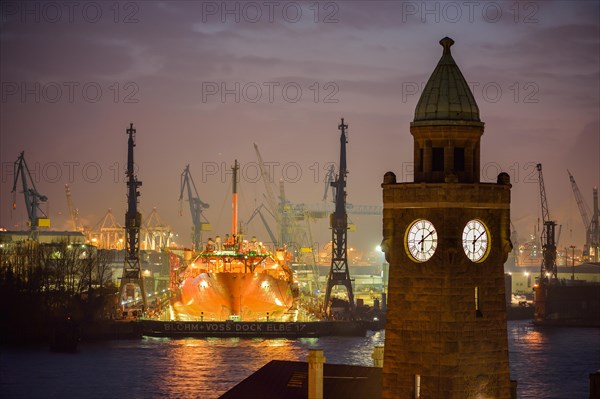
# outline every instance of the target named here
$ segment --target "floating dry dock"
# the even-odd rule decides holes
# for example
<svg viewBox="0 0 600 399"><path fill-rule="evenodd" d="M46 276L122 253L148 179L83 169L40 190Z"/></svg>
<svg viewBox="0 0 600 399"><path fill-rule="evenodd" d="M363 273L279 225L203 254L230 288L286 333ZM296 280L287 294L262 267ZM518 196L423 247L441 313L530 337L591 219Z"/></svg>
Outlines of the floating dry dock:
<svg viewBox="0 0 600 399"><path fill-rule="evenodd" d="M141 320L143 335L157 337L256 337L291 338L333 336L365 336L368 330L375 330L380 328L376 323L362 321L326 321L304 322L244 322L222 321L163 321Z"/></svg>

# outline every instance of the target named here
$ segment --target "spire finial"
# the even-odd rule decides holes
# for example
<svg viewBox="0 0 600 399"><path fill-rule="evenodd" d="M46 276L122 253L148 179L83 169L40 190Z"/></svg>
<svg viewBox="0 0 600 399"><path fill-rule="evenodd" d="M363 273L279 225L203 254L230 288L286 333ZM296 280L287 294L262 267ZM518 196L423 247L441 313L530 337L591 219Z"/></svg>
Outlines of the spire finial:
<svg viewBox="0 0 600 399"><path fill-rule="evenodd" d="M345 133L345 131L348 127L348 125L344 123L344 118L341 118L341 123L338 127L338 130L343 130L341 131Z"/></svg>
<svg viewBox="0 0 600 399"><path fill-rule="evenodd" d="M450 54L450 47L455 43L454 40L448 37L443 37L445 38L441 39L439 43L443 46L444 50L443 51L443 55Z"/></svg>

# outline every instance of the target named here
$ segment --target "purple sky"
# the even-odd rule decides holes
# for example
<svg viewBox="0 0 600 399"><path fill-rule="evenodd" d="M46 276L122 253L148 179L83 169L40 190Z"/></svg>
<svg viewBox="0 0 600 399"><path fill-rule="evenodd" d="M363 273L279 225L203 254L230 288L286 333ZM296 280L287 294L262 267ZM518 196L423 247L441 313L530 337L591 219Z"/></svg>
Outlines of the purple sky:
<svg viewBox="0 0 600 399"><path fill-rule="evenodd" d="M385 171L395 171L400 181L411 181L412 143L409 127L421 90L442 54L438 41L446 35L456 40L452 54L472 88L486 126L482 142L482 181L494 181L501 170L510 173L513 184L512 219L521 238L531 234L541 211L535 163L542 162L551 217L563 226L559 246L583 245L584 229L565 169L572 171L588 205L592 206L592 187L600 185L600 75L600 3L595 1L451 2L350 1L322 2L128 2L115 7L114 2L9 2L0 3L1 114L0 119L0 159L2 164L0 227L13 229L27 220L21 194L17 198L17 211L11 211L12 165L22 150L35 173L38 191L49 197L49 211L54 229L69 228L63 184L69 183L83 222L93 227L109 208L123 221L126 188L123 182L127 140L125 130L131 121L137 128L136 159L142 184L140 203L146 216L154 207L180 237L179 242L188 245L191 222L186 202L179 217L179 176L188 162L202 199L212 206L205 212L217 235L230 229L229 175L223 175L237 157L242 167L240 220L246 220L263 197L263 181L256 182L256 157L252 143L258 143L265 161L272 162L276 180L283 178L288 199L295 203L320 203L327 165L339 159L339 117L344 117L349 126L348 161L348 201L355 204L381 205L381 184ZM350 216L358 230L349 237L350 245L369 251L382 241L380 216ZM313 225L314 240L323 245L331 236L326 222ZM267 236L254 221L249 232Z"/></svg>

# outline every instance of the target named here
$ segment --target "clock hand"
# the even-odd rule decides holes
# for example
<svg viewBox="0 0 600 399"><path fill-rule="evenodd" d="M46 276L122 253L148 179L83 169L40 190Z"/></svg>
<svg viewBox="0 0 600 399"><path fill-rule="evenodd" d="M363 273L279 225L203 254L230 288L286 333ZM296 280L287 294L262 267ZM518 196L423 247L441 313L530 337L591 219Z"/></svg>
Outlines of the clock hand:
<svg viewBox="0 0 600 399"><path fill-rule="evenodd" d="M419 243L421 246L421 251L425 250L424 249L424 240L428 237L433 234L434 231L433 230L429 232L430 233L424 236L423 237L419 242Z"/></svg>
<svg viewBox="0 0 600 399"><path fill-rule="evenodd" d="M477 240L483 236L485 232L484 230L482 233L473 240L473 248L475 249L476 244Z"/></svg>
<svg viewBox="0 0 600 399"><path fill-rule="evenodd" d="M474 239L474 243L480 238L484 235L485 231L483 231L479 236Z"/></svg>

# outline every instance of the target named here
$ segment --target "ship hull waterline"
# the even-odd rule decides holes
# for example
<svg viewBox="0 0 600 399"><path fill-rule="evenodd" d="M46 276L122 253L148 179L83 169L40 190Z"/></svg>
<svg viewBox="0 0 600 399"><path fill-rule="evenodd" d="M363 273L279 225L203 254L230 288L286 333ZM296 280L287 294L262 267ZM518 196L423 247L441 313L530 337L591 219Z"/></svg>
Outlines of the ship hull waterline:
<svg viewBox="0 0 600 399"><path fill-rule="evenodd" d="M240 322L224 321L214 322L174 321L141 320L143 335L152 337L181 338L195 337L200 338L207 337L270 338L299 338L333 336L366 336L368 330L375 331L382 329L377 323L362 321L323 321L301 322Z"/></svg>

